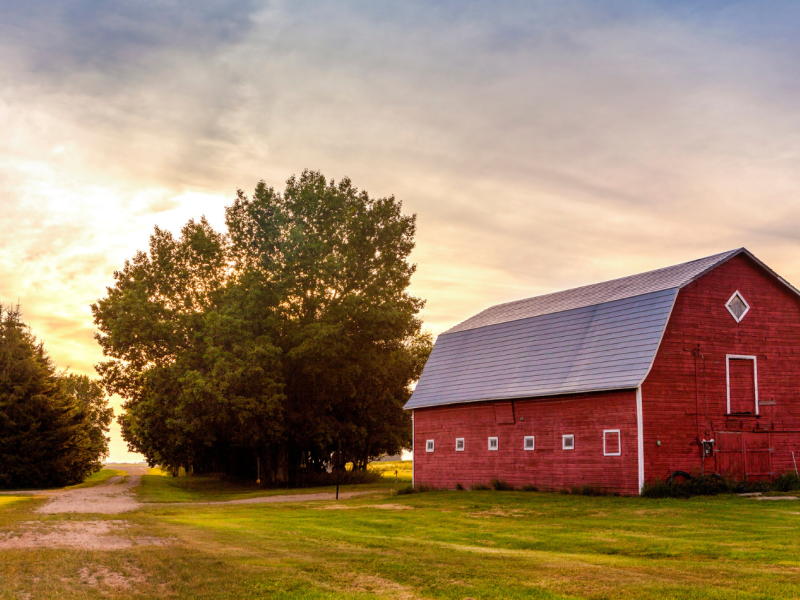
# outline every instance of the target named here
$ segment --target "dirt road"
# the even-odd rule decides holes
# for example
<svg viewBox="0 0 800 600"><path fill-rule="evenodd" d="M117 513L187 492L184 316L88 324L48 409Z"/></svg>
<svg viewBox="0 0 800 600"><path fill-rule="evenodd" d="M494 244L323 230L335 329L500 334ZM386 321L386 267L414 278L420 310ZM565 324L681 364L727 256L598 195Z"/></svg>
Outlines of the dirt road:
<svg viewBox="0 0 800 600"><path fill-rule="evenodd" d="M335 493L316 493L277 495L215 502L169 503L139 503L132 490L140 484L141 476L147 473L147 467L136 465L114 465L113 468L125 471L127 475L112 478L102 484L93 487L62 491L43 492L51 499L37 511L44 514L71 513L116 514L132 511L142 507L161 507L165 506L263 504L318 501L329 501L335 499ZM342 500L376 492L343 492L338 495Z"/></svg>
<svg viewBox="0 0 800 600"><path fill-rule="evenodd" d="M318 493L277 495L217 502L177 503L141 503L135 498L134 490L140 483L142 475L146 474L148 467L137 465L114 465L113 468L125 471L127 475L114 477L97 486L70 490L31 492L49 499L36 511L45 514L70 513L95 514L118 514L148 507L181 506L193 505L262 504L335 500L335 493ZM162 545L174 542L168 539L130 535L125 532L130 526L126 520L74 521L21 522L14 530L0 532L0 550L15 548L59 547L101 550L112 550L141 545ZM340 500L376 492L340 492Z"/></svg>
<svg viewBox="0 0 800 600"><path fill-rule="evenodd" d="M117 514L135 510L141 505L132 494L132 489L139 485L141 476L147 473L147 467L135 465L121 465L113 467L127 472L127 477L120 476L112 478L102 484L92 487L65 491L51 492L47 494L50 498L49 502L39 508L38 512L47 514L62 513L76 513Z"/></svg>

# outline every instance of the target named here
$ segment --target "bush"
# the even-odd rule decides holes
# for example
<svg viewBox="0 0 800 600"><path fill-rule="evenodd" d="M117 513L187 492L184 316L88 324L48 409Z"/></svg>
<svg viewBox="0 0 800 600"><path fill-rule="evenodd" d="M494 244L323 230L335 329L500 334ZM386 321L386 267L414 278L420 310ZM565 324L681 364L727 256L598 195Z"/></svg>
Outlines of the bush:
<svg viewBox="0 0 800 600"><path fill-rule="evenodd" d="M529 484L527 484L520 487L521 491L530 492L537 492L539 491L537 486Z"/></svg>
<svg viewBox="0 0 800 600"><path fill-rule="evenodd" d="M489 486L485 484L481 483L476 483L478 484L473 484L470 489L473 491L485 491L493 489Z"/></svg>
<svg viewBox="0 0 800 600"><path fill-rule="evenodd" d="M795 491L800 490L800 476L794 473L789 474L785 474L778 477L773 483L773 490L782 492Z"/></svg>
<svg viewBox="0 0 800 600"><path fill-rule="evenodd" d="M491 480L491 487L496 491L513 491L516 489L511 485L504 481L495 478Z"/></svg>
<svg viewBox="0 0 800 600"><path fill-rule="evenodd" d="M672 477L672 481L653 480L646 483L642 490L642 496L652 498L686 498L703 495L716 495L734 492L731 482L717 475L704 475L696 477L684 478L680 480Z"/></svg>
<svg viewBox="0 0 800 600"><path fill-rule="evenodd" d="M421 484L416 487L416 491L420 493L435 491L436 488L433 487L428 485Z"/></svg>
<svg viewBox="0 0 800 600"><path fill-rule="evenodd" d="M457 483L455 487L455 489L459 491L463 491L465 488L459 483Z"/></svg>
<svg viewBox="0 0 800 600"><path fill-rule="evenodd" d="M646 483L642 490L642 496L652 498L687 498L695 496L709 496L734 493L754 493L759 492L800 490L800 478L794 474L788 474L780 476L774 481L741 482L728 479L716 474L698 475L693 476L687 473L677 472L666 481L660 480L652 480Z"/></svg>
<svg viewBox="0 0 800 600"><path fill-rule="evenodd" d="M416 491L413 486L409 484L398 489L396 493L398 495L405 495L412 494Z"/></svg>

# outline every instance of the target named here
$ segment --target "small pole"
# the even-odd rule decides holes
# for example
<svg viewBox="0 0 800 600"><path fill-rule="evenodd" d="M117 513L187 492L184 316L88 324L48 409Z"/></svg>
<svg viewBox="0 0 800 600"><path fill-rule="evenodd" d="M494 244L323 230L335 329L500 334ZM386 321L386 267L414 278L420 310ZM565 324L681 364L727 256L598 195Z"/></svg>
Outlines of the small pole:
<svg viewBox="0 0 800 600"><path fill-rule="evenodd" d="M260 476L260 457L257 457L257 484L259 484L261 483Z"/></svg>
<svg viewBox="0 0 800 600"><path fill-rule="evenodd" d="M796 475L798 475L798 471L797 464L795 458L795 454L793 450L792 455L793 461L795 469Z"/></svg>
<svg viewBox="0 0 800 600"><path fill-rule="evenodd" d="M340 470L341 460L341 442L339 439L338 446L338 450L335 463L337 471L336 494L336 500L340 499L339 498Z"/></svg>
<svg viewBox="0 0 800 600"><path fill-rule="evenodd" d="M395 483L397 486L398 480L398 470L396 470L395 473L396 479Z"/></svg>

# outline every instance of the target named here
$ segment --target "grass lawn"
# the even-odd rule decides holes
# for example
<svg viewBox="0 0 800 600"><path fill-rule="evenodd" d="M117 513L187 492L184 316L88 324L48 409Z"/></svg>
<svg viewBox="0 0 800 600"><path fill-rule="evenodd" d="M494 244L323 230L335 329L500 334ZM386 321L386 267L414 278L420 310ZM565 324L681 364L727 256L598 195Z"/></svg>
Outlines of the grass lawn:
<svg viewBox="0 0 800 600"><path fill-rule="evenodd" d="M45 549L0 551L0 598L274 598L333 599L414 598L479 599L512 598L800 598L800 500L759 501L731 496L685 500L571 496L558 494L511 492L435 492L391 497L388 485L381 494L338 502L212 506L147 506L123 517L131 523L125 534L172 538L171 546L144 546L107 552ZM24 499L0 504L0 537L18 521L62 519L99 520L97 515L41 516L30 512L38 500ZM76 575L86 564L137 577L135 585L126 589L101 584L89 588ZM220 490L193 488L188 492L206 500L224 496L232 491L220 485Z"/></svg>
<svg viewBox="0 0 800 600"><path fill-rule="evenodd" d="M147 475L143 476L141 484L136 491L139 502L194 502L221 501L288 494L318 493L335 491L335 486L291 489L271 489L241 482L227 481L221 478L209 476L172 477L169 473L158 468L150 468ZM395 488L411 484L411 461L398 462L378 462L370 464L369 469L381 473L383 479L380 483L358 486L342 485L339 491L363 491L370 490L392 492ZM395 471L399 472L395 478Z"/></svg>

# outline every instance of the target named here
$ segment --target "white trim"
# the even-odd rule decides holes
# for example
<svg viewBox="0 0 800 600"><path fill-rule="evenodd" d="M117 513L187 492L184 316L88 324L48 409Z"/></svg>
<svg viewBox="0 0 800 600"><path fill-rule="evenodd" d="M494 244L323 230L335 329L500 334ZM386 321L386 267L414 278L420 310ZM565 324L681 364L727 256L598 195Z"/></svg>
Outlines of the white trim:
<svg viewBox="0 0 800 600"><path fill-rule="evenodd" d="M531 451L535 450L535 436L524 436L523 450L527 451ZM527 447L527 441L531 439L531 447Z"/></svg>
<svg viewBox="0 0 800 600"><path fill-rule="evenodd" d="M415 487L415 465L416 461L415 452L415 426L414 411L412 408L411 412L412 428L412 487Z"/></svg>
<svg viewBox="0 0 800 600"><path fill-rule="evenodd" d="M563 434L562 437L562 450L575 450L575 438L574 434ZM572 443L571 446L566 446L566 441L569 437Z"/></svg>
<svg viewBox="0 0 800 600"><path fill-rule="evenodd" d="M475 403L499 401L511 401L521 399L557 399L563 396L576 396L590 393L616 391L635 389L635 385L615 386L600 388L560 391L549 391L545 393L526 394L510 396L476 398L436 404L427 404L408 407L404 405L403 410L411 410L423 408L432 408L444 406L451 406ZM565 402L572 401L572 397L555 401Z"/></svg>
<svg viewBox="0 0 800 600"><path fill-rule="evenodd" d="M497 451L499 447L499 442L498 437L489 437L488 440L488 450L493 451ZM494 441L494 447L492 447L492 441Z"/></svg>
<svg viewBox="0 0 800 600"><path fill-rule="evenodd" d="M741 322L749 311L751 307L744 298L742 294L737 290L728 300L725 304L725 306L728 311L737 323ZM735 314L731 309L729 305L737 295L745 306L745 310L739 318Z"/></svg>
<svg viewBox="0 0 800 600"><path fill-rule="evenodd" d="M638 458L639 492L641 495L645 480L644 454L643 431L642 390L640 385L636 390L636 403L637 425L637 450Z"/></svg>
<svg viewBox="0 0 800 600"><path fill-rule="evenodd" d="M434 439L430 439L426 440L426 452L429 453L433 453L435 449L435 443Z"/></svg>
<svg viewBox="0 0 800 600"><path fill-rule="evenodd" d="M463 438L456 438L455 450L458 451L465 451L465 438L461 437ZM461 446L459 449L459 442L461 442Z"/></svg>
<svg viewBox="0 0 800 600"><path fill-rule="evenodd" d="M645 381L653 367L659 351L673 312L681 288L675 288L675 292L670 310L662 328L658 343L654 352L648 368L641 380L637 386L637 391Z"/></svg>
<svg viewBox="0 0 800 600"><path fill-rule="evenodd" d="M730 359L753 360L753 365L754 384L755 392L755 415L759 414L758 382L757 369L757 357L752 355L732 355L726 354L726 376L727 398L727 407L726 414L731 414L730 383L730 376L729 363Z"/></svg>
<svg viewBox="0 0 800 600"><path fill-rule="evenodd" d="M610 429L608 430L603 430L603 444L604 456L621 456L621 433L619 429ZM606 452L606 433L617 433L618 447L616 452Z"/></svg>

